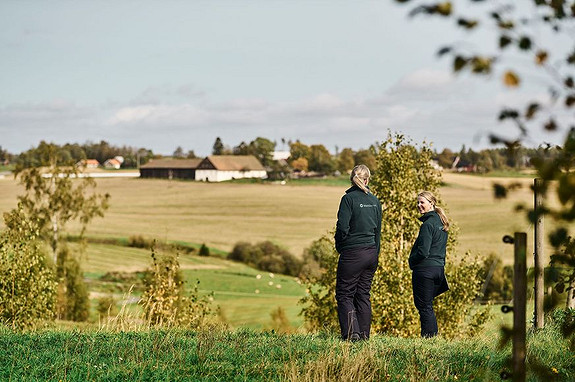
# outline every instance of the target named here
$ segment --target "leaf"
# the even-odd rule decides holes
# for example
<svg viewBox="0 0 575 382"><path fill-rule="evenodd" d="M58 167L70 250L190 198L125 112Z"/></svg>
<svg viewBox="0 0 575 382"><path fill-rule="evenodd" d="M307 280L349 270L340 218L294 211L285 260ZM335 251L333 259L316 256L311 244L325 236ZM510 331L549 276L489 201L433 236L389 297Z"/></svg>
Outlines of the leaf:
<svg viewBox="0 0 575 382"><path fill-rule="evenodd" d="M443 47L437 52L437 56L440 57L452 51L452 47L448 46L444 46L446 47Z"/></svg>
<svg viewBox="0 0 575 382"><path fill-rule="evenodd" d="M565 104L567 107L571 107L575 105L575 94L570 94L570 95L566 97Z"/></svg>
<svg viewBox="0 0 575 382"><path fill-rule="evenodd" d="M456 56L454 59L453 64L453 68L454 72L458 72L466 66L469 60L461 56Z"/></svg>
<svg viewBox="0 0 575 382"><path fill-rule="evenodd" d="M474 57L473 58L471 62L472 66L472 71L475 73L487 74L491 72L491 67L492 59L483 57L476 57L478 56Z"/></svg>
<svg viewBox="0 0 575 382"><path fill-rule="evenodd" d="M570 54L567 58L567 62L572 65L575 64L575 50L574 52Z"/></svg>
<svg viewBox="0 0 575 382"><path fill-rule="evenodd" d="M499 21L498 24L499 28L507 30L510 30L514 28L514 23L511 21Z"/></svg>
<svg viewBox="0 0 575 382"><path fill-rule="evenodd" d="M525 115L525 118L529 120L533 118L536 113L540 108L540 105L536 103L531 103L527 108Z"/></svg>
<svg viewBox="0 0 575 382"><path fill-rule="evenodd" d="M532 45L531 39L529 37L523 36L522 36L518 42L518 47L522 50L530 50Z"/></svg>
<svg viewBox="0 0 575 382"><path fill-rule="evenodd" d="M552 119L550 119L544 126L545 130L549 131L553 131L557 130L557 126L556 122Z"/></svg>
<svg viewBox="0 0 575 382"><path fill-rule="evenodd" d="M452 10L452 6L451 2L447 1L448 2L445 2L437 4L436 9L437 13L438 13L443 16L447 16L451 15Z"/></svg>
<svg viewBox="0 0 575 382"><path fill-rule="evenodd" d="M520 79L514 72L510 71L506 71L504 75L503 81L506 86L511 87L515 87L519 86L520 82Z"/></svg>
<svg viewBox="0 0 575 382"><path fill-rule="evenodd" d="M564 82L565 86L569 88L573 88L574 86L574 82L573 77L567 77Z"/></svg>
<svg viewBox="0 0 575 382"><path fill-rule="evenodd" d="M478 26L479 22L476 20L466 20L468 19L459 18L457 22L458 25L463 27L467 29L472 29Z"/></svg>
<svg viewBox="0 0 575 382"><path fill-rule="evenodd" d="M506 35L502 35L499 40L499 45L500 49L502 49L508 46L512 41L512 39L508 36Z"/></svg>
<svg viewBox="0 0 575 382"><path fill-rule="evenodd" d="M515 119L519 117L519 113L514 109L505 109L501 111L498 118L500 122L501 121L509 118L514 119Z"/></svg>
<svg viewBox="0 0 575 382"><path fill-rule="evenodd" d="M547 61L548 57L548 53L545 51L544 51L541 50L536 53L535 60L536 64L541 66L542 65Z"/></svg>
<svg viewBox="0 0 575 382"><path fill-rule="evenodd" d="M493 185L494 197L496 199L505 199L507 196L508 192L507 188L503 185L499 184L495 184Z"/></svg>

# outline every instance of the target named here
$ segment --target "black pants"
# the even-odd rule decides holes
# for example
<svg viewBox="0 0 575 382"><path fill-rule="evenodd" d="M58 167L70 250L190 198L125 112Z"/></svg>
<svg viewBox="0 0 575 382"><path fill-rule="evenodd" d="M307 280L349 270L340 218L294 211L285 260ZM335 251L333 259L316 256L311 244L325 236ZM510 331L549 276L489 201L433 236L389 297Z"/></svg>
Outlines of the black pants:
<svg viewBox="0 0 575 382"><path fill-rule="evenodd" d="M340 254L337 271L336 288L336 293L337 307L342 339L346 340L351 338L353 333L364 339L368 339L370 334L371 314L370 292L372 280L378 264L378 250L374 247L361 247L348 250Z"/></svg>
<svg viewBox="0 0 575 382"><path fill-rule="evenodd" d="M436 296L445 291L447 286L443 267L427 267L413 270L412 275L412 282L414 303L419 313L421 326L421 337L432 337L438 335L438 328L436 318L433 307L433 300Z"/></svg>

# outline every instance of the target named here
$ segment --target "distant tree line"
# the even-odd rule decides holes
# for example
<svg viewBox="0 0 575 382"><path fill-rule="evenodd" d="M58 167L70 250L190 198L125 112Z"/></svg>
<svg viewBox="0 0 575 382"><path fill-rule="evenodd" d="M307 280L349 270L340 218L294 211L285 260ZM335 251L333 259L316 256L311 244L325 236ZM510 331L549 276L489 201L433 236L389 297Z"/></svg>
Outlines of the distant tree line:
<svg viewBox="0 0 575 382"><path fill-rule="evenodd" d="M289 159L277 161L272 157L278 143L264 137L258 137L247 144L244 140L235 146L226 145L218 136L212 147L212 155L254 155L266 168L270 179L284 179L294 173L304 175L328 175L348 173L356 164L365 164L372 169L376 169L377 145L372 145L365 149L354 150L348 147L340 150L336 145L334 155L322 144L307 145L299 140L294 141L282 139L282 144L289 146ZM56 152L59 165L75 163L84 159L96 159L102 164L108 159L121 155L124 159L123 168L137 168L151 159L162 158L149 149L126 146L115 146L103 140L98 143L89 142L59 145L43 141L36 147L17 155L9 153L0 146L0 164L15 164L17 168L37 167L45 158L40 157L42 152ZM457 152L445 147L440 153L435 151L432 158L443 168L457 171L485 173L500 170L517 170L531 167L534 158L550 159L558 154L558 148L551 146L541 146L537 148L529 148L518 145L511 147L486 149L477 151L464 146ZM193 150L186 151L179 145L171 156L176 159L197 158Z"/></svg>
<svg viewBox="0 0 575 382"><path fill-rule="evenodd" d="M70 165L86 159L95 159L102 164L107 160L119 156L124 157L123 168L136 168L140 165L148 162L150 159L158 157L149 149L126 146L114 146L103 140L98 143L89 142L82 144L77 143L60 145L43 141L36 147L30 149L17 155L9 155L12 163L19 169L26 168L37 167L46 162L46 153L50 153L57 162L56 165Z"/></svg>

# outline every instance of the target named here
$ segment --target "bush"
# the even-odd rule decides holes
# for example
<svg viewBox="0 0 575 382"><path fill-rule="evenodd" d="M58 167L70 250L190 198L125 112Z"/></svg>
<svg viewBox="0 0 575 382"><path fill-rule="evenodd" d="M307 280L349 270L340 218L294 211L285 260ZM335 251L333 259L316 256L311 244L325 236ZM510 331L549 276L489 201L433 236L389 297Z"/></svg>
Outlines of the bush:
<svg viewBox="0 0 575 382"><path fill-rule="evenodd" d="M491 253L484 261L481 272L481 276L485 281L481 298L483 302L509 302L513 296L513 267L509 265L503 265L503 264L496 254Z"/></svg>
<svg viewBox="0 0 575 382"><path fill-rule="evenodd" d="M26 219L21 210L18 209L4 215L7 229L0 234L0 321L11 328L20 330L33 328L43 320L49 320L54 319L56 288L55 276L48 266L46 260L46 255L40 248L38 237L39 233L37 225Z"/></svg>
<svg viewBox="0 0 575 382"><path fill-rule="evenodd" d="M201 245L199 252L199 256L208 256L210 255L210 251L208 247L204 244Z"/></svg>
<svg viewBox="0 0 575 382"><path fill-rule="evenodd" d="M145 239L142 235L138 235L134 236L130 236L128 240L128 245L129 247L142 248L150 248L154 245L154 241L149 239Z"/></svg>
<svg viewBox="0 0 575 382"><path fill-rule="evenodd" d="M302 268L302 262L296 258L288 251L276 245L269 241L265 241L253 245L246 242L238 242L233 249L228 255L228 259L241 262L261 270L266 271L294 276L298 276Z"/></svg>
<svg viewBox="0 0 575 382"><path fill-rule="evenodd" d="M179 263L178 256L169 255L158 258L153 247L151 255L152 261L151 267L145 273L144 280L145 290L139 302L143 308L145 318L151 326L196 328L200 327L206 317L212 313L209 297L199 298L197 283L189 296L184 295L184 283Z"/></svg>
<svg viewBox="0 0 575 382"><path fill-rule="evenodd" d="M57 276L59 281L58 285L57 300L57 315L59 319L75 321L79 322L86 321L89 317L90 302L87 288L79 262L70 254L67 246L61 246L58 257Z"/></svg>
<svg viewBox="0 0 575 382"><path fill-rule="evenodd" d="M98 298L97 309L100 319L110 316L114 316L118 314L117 302L112 295L109 296Z"/></svg>

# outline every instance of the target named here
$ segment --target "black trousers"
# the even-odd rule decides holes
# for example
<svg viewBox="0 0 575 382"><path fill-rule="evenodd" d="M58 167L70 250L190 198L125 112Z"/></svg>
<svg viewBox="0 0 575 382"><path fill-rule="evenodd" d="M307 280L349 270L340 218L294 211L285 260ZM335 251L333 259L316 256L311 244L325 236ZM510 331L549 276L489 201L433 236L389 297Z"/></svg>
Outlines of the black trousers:
<svg viewBox="0 0 575 382"><path fill-rule="evenodd" d="M363 247L350 249L340 253L337 270L336 287L336 295L338 316L341 332L342 339L346 340L352 338L353 333L355 338L368 339L370 334L371 316L370 290L373 277L378 265L378 250L374 247Z"/></svg>
<svg viewBox="0 0 575 382"><path fill-rule="evenodd" d="M427 267L413 270L412 275L412 283L414 303L419 313L421 326L421 337L432 337L438 335L438 329L437 322L433 307L433 299L446 290L447 286L443 267L439 266L437 267Z"/></svg>

